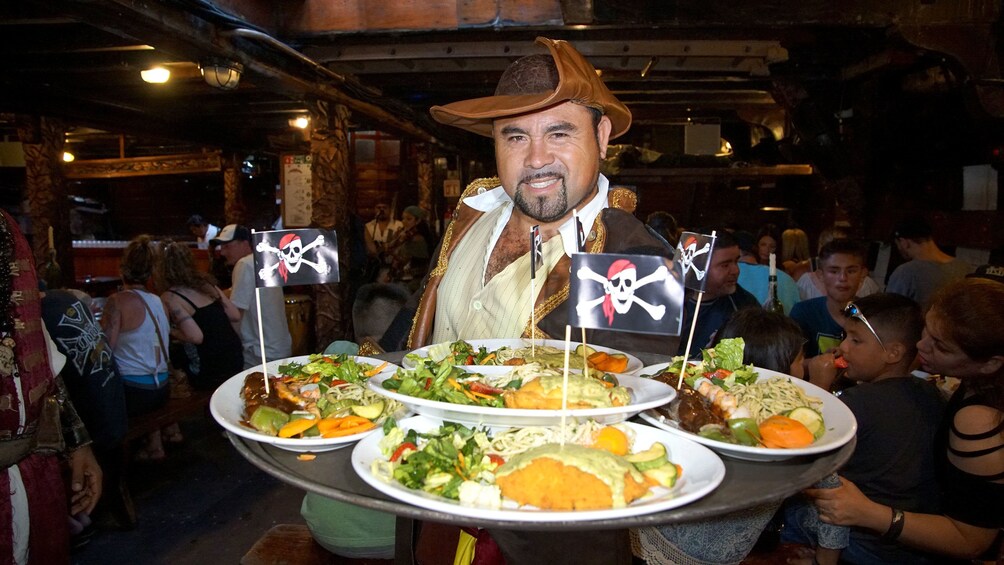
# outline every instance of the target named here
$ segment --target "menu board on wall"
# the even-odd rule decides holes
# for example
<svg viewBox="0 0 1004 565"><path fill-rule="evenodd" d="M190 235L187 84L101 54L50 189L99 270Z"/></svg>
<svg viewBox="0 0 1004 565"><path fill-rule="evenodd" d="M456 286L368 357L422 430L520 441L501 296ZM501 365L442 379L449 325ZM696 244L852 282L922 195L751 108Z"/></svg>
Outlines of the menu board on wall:
<svg viewBox="0 0 1004 565"><path fill-rule="evenodd" d="M311 221L312 205L311 170L311 156L307 154L283 154L282 159L281 179L282 191L282 209L283 227L288 228L309 226Z"/></svg>

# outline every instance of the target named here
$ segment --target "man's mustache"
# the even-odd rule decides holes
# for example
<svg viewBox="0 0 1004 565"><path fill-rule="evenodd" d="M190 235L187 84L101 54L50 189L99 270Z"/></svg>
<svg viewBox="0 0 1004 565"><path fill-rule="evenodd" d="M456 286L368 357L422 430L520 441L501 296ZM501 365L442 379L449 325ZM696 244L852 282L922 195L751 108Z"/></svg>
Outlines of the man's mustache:
<svg viewBox="0 0 1004 565"><path fill-rule="evenodd" d="M519 184L527 184L538 180L556 177L563 181L564 179L564 174L559 171L543 171L537 171L529 175L522 177Z"/></svg>

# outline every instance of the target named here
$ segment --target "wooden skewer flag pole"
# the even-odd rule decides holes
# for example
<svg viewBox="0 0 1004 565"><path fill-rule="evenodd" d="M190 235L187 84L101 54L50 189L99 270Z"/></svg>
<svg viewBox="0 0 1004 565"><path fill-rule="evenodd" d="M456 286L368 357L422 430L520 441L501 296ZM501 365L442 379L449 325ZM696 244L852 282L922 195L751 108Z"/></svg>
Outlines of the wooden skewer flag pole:
<svg viewBox="0 0 1004 565"><path fill-rule="evenodd" d="M542 241L540 233L539 225L535 225L530 230L530 266L531 274L529 307L530 305L531 331L531 358L535 358L535 329L536 325L535 314L535 304L536 298L535 281L537 269L543 267Z"/></svg>
<svg viewBox="0 0 1004 565"><path fill-rule="evenodd" d="M585 234L583 226L577 215L577 210L573 208L573 214L576 242L576 248L579 253L585 253ZM583 375L590 376L589 370L587 350L586 329L584 326L581 328L582 338Z"/></svg>
<svg viewBox="0 0 1004 565"><path fill-rule="evenodd" d="M562 396L561 420L560 433L560 440L559 444L562 448L565 442L566 430L567 405L568 391L569 365L570 342L571 326L566 324L565 339L564 364Z"/></svg>
<svg viewBox="0 0 1004 565"><path fill-rule="evenodd" d="M263 330L263 326L261 306L260 295L260 288L256 283L255 292L255 300L259 340L261 360L261 369L263 374L265 395L269 396L270 388L267 369L267 363ZM251 229L252 239L256 231Z"/></svg>

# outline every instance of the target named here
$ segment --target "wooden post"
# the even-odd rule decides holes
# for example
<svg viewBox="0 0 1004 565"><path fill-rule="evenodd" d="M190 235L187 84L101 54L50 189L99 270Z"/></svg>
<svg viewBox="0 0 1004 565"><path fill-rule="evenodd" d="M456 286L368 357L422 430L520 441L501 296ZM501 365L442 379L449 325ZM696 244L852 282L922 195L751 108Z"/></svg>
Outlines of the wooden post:
<svg viewBox="0 0 1004 565"><path fill-rule="evenodd" d="M435 205L435 193L433 187L433 177L432 149L429 144L423 143L418 143L416 149L417 182L418 186L419 206L429 212L432 225L435 226L435 217L432 215L436 212Z"/></svg>
<svg viewBox="0 0 1004 565"><path fill-rule="evenodd" d="M61 286L71 286L75 281L68 195L62 171L62 157L65 140L65 127L61 120L45 117L18 115L16 119L18 134L24 148L26 173L26 197L30 205L31 234L30 240L36 265L41 267L49 260L48 243L48 229L53 228L53 238L61 273Z"/></svg>
<svg viewBox="0 0 1004 565"><path fill-rule="evenodd" d="M246 224L246 209L241 195L239 167L236 155L232 154L222 160L224 187L224 213L226 224L236 223L237 224Z"/></svg>
<svg viewBox="0 0 1004 565"><path fill-rule="evenodd" d="M311 147L312 225L325 229L335 229L338 241L341 283L314 286L316 315L315 322L318 349L323 350L330 342L341 339L353 341L350 294L352 281L347 280L351 259L350 250L353 235L350 229L350 210L353 206L350 187L350 160L348 123L350 112L346 106L325 101L317 101L312 104L311 113L312 132L310 138Z"/></svg>

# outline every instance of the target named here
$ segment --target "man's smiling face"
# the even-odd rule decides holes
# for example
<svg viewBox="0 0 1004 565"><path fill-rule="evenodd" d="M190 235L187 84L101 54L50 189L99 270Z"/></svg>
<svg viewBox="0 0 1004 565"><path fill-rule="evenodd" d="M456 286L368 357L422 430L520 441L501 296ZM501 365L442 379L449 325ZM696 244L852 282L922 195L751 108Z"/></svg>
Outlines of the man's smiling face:
<svg viewBox="0 0 1004 565"><path fill-rule="evenodd" d="M548 223L559 222L595 193L600 161L605 155L611 124L607 117L601 117L598 126L594 127L592 111L582 105L566 102L538 112L520 116L495 120L493 128L498 172L505 191L514 201L519 212L537 221Z"/></svg>

